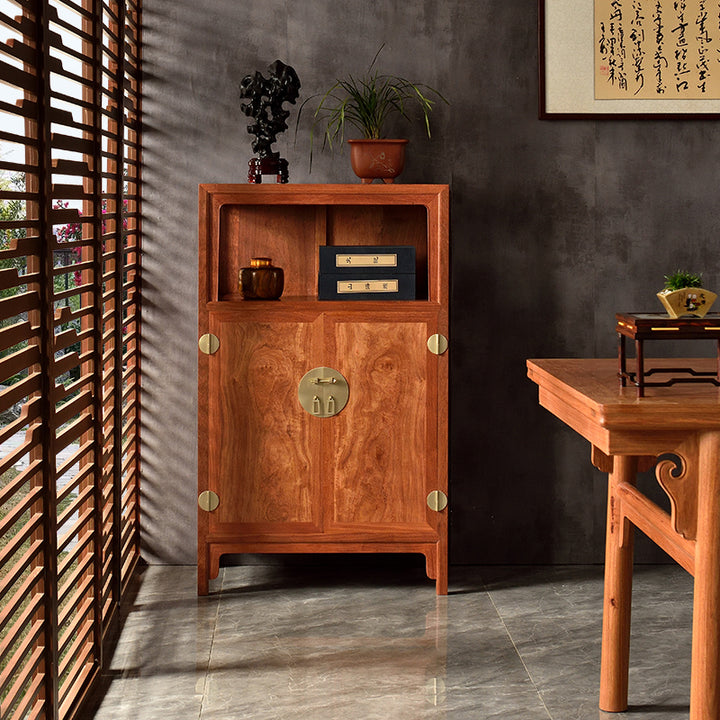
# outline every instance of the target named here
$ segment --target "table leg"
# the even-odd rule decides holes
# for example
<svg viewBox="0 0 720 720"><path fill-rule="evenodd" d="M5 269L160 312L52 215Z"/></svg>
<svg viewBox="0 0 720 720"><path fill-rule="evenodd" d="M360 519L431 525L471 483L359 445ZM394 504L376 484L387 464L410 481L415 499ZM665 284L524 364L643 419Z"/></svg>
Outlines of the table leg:
<svg viewBox="0 0 720 720"><path fill-rule="evenodd" d="M618 355L619 365L618 370L620 378L620 383L621 387L625 387L627 378L626 363L626 354L625 337L622 333L618 333Z"/></svg>
<svg viewBox="0 0 720 720"><path fill-rule="evenodd" d="M635 340L636 350L637 376L638 397L644 397L644 355L643 340Z"/></svg>
<svg viewBox="0 0 720 720"><path fill-rule="evenodd" d="M700 435L699 456L698 521L695 563L690 711L690 720L720 720L720 507L720 432L708 432Z"/></svg>
<svg viewBox="0 0 720 720"><path fill-rule="evenodd" d="M622 712L628 708L628 683L633 556L633 527L622 515L617 489L620 482L635 485L638 459L631 456L614 456L613 470L609 476L607 521L601 666L600 693L600 709L607 712Z"/></svg>

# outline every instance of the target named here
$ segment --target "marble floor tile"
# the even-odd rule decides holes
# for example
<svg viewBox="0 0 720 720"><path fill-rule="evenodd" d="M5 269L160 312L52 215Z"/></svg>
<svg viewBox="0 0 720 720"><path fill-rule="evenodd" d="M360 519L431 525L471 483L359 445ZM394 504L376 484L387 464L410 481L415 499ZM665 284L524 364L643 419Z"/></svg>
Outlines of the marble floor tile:
<svg viewBox="0 0 720 720"><path fill-rule="evenodd" d="M676 566L640 566L635 570L629 712L609 715L598 711L602 586L602 567L545 567L451 568L450 595L438 598L419 565L396 560L387 567L330 565L249 565L223 568L210 597L196 597L195 568L151 566L142 570L122 611L122 628L98 689L80 720L237 720L428 720L688 720L692 579Z"/></svg>

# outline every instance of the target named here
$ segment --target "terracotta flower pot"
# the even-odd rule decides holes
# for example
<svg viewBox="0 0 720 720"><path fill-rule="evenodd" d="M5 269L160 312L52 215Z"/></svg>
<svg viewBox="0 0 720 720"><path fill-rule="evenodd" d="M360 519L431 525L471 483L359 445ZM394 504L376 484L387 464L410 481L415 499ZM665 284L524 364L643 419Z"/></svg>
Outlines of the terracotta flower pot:
<svg viewBox="0 0 720 720"><path fill-rule="evenodd" d="M673 291L662 291L656 294L671 318L678 318L684 315L692 315L698 317L704 317L716 299L717 295L705 289L697 287L688 287Z"/></svg>
<svg viewBox="0 0 720 720"><path fill-rule="evenodd" d="M408 141L407 139L381 139L377 140L358 139L348 140L351 150L351 162L352 168L356 175L361 178L362 183L372 183L375 178L381 179L386 183L392 183L397 176L403 171L405 160L405 147Z"/></svg>

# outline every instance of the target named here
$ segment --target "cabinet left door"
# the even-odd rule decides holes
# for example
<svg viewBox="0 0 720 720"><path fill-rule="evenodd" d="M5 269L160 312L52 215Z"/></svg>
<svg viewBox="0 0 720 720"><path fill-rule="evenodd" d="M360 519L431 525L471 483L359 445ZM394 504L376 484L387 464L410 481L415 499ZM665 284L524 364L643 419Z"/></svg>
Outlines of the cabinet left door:
<svg viewBox="0 0 720 720"><path fill-rule="evenodd" d="M322 531L322 509L320 483L322 438L316 436L311 417L302 408L297 397L298 379L318 363L315 356L322 343L322 321L319 314L294 315L286 312L269 320L266 314L251 310L210 312L208 331L219 339L219 350L201 360L200 377L207 393L200 403L199 432L205 444L199 451L207 457L199 474L199 492L209 490L217 494L220 503L213 512L200 512L199 533L199 558L209 563L210 577L215 577L218 554L213 558L210 548L221 543L292 542Z"/></svg>

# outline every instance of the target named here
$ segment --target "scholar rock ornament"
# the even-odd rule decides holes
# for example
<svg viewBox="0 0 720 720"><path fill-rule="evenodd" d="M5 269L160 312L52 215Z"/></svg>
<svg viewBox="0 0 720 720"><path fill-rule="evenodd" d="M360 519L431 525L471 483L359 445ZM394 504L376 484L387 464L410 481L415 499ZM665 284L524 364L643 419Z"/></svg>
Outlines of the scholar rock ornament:
<svg viewBox="0 0 720 720"><path fill-rule="evenodd" d="M255 138L252 144L253 152L258 156L249 161L248 182L253 183L261 183L263 174L276 176L277 182L288 183L288 164L286 159L280 157L279 152L273 152L271 147L278 135L288 129L287 120L291 112L283 108L284 103L296 104L301 85L295 70L281 61L277 60L268 67L269 77L265 77L258 71L245 77L240 84L240 97L249 101L241 104L241 111L255 121L246 128Z"/></svg>

